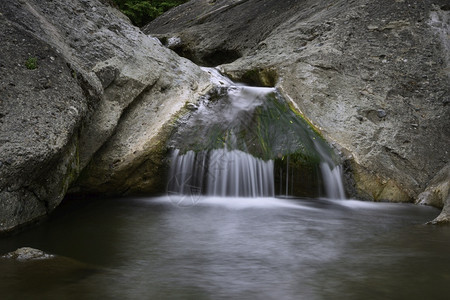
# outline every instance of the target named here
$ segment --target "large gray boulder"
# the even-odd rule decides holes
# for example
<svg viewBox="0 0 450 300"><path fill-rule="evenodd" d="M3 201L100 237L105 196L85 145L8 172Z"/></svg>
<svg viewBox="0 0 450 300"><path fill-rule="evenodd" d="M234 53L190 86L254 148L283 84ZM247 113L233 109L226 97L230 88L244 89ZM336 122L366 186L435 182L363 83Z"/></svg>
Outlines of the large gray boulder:
<svg viewBox="0 0 450 300"><path fill-rule="evenodd" d="M377 1L337 1L331 2L315 0L295 1L219 0L215 1L193 0L172 10L143 28L144 32L156 36L169 47L203 65L219 64L223 72L238 80L259 85L276 85L286 98L340 150L354 186L347 186L351 196L369 200L411 202L423 191L433 177L449 162L450 136L450 45L448 37L450 33L448 1L423 2L381 0Z"/></svg>
<svg viewBox="0 0 450 300"><path fill-rule="evenodd" d="M209 76L197 66L162 46L157 39L146 36L118 11L95 0L52 1L34 0L1 0L0 6L0 233L4 233L41 218L53 210L60 202L71 186L73 191L105 193L120 195L126 192L157 191L161 183L163 143L173 120L184 108L186 102L194 101L210 87ZM83 176L75 183L81 172Z"/></svg>

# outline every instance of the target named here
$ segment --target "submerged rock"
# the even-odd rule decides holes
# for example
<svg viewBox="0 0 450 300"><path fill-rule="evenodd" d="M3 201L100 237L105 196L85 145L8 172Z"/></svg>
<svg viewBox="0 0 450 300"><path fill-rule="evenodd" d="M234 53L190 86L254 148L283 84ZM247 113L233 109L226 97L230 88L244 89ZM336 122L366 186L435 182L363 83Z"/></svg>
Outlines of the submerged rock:
<svg viewBox="0 0 450 300"><path fill-rule="evenodd" d="M413 201L442 167L449 162L450 136L450 109L445 100L450 91L449 52L448 35L450 31L449 11L444 0L432 3L400 1L336 1L332 3L317 0L299 1L264 1L264 5L255 0L239 1L223 0L209 3L199 0L193 0L172 10L144 27L144 32L157 36L163 41L176 35L178 42L173 50L201 64L208 65L214 62L209 58L214 56L222 71L237 80L257 85L275 84L285 98L292 100L294 107L330 141L335 143L345 157L351 157L348 170L353 174L353 197L381 201Z"/></svg>
<svg viewBox="0 0 450 300"><path fill-rule="evenodd" d="M23 247L11 252L10 252L0 257L2 258L9 259L13 259L19 261L29 261L33 260L50 259L55 257L54 255L48 254L40 250L28 247Z"/></svg>

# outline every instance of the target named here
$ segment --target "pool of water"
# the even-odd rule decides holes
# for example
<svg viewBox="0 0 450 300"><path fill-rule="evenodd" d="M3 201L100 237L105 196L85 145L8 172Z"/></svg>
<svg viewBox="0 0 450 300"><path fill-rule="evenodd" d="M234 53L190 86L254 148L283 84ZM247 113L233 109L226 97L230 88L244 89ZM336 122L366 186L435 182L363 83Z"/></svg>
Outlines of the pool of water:
<svg viewBox="0 0 450 300"><path fill-rule="evenodd" d="M193 198L160 197L154 198L93 200L88 202L74 202L64 205L44 224L15 236L0 239L0 254L25 246L37 248L64 257L59 259L24 263L0 260L0 294L3 299L237 299L446 299L450 291L450 227L423 225L440 213L434 208L404 204L373 203L350 200L200 197Z"/></svg>

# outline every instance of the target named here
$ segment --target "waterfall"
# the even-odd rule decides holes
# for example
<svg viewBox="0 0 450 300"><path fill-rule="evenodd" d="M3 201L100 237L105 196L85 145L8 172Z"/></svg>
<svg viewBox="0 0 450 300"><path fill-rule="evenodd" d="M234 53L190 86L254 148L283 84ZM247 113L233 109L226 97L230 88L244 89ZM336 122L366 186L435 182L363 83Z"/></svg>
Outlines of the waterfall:
<svg viewBox="0 0 450 300"><path fill-rule="evenodd" d="M345 199L345 194L342 179L342 169L340 165L331 167L328 163L320 163L320 167L322 174L322 178L323 178L326 195L327 198L334 199Z"/></svg>
<svg viewBox="0 0 450 300"><path fill-rule="evenodd" d="M219 149L199 152L189 151L184 154L180 154L180 150L176 149L172 152L170 175L168 187L168 192L173 194L190 195L194 194L198 195L203 194L215 196L246 197L275 197L274 172L274 164L273 160L264 161L249 154L238 150ZM342 166L321 162L320 167L326 197L332 199L345 199L345 193L342 180ZM293 182L289 182L288 170L286 181L285 192L279 194L289 195L288 184L294 185L293 174L290 175Z"/></svg>
<svg viewBox="0 0 450 300"><path fill-rule="evenodd" d="M346 199L342 177L343 178L342 166L336 165L330 155L329 152L324 149L323 146L316 142L315 141L314 145L316 149L322 158L322 162L320 164L320 168L324 185L326 197L332 199Z"/></svg>
<svg viewBox="0 0 450 300"><path fill-rule="evenodd" d="M199 152L189 151L182 155L177 148L173 152L171 160L171 169L168 190L169 193L188 194L204 194L216 196L247 197L273 197L275 188L274 185L274 164L273 160L264 161L249 154L238 150L219 149Z"/></svg>
<svg viewBox="0 0 450 300"><path fill-rule="evenodd" d="M292 196L313 197L325 194L329 198L345 198L342 180L342 169L334 164L332 150L323 138L313 130L303 118L294 112L289 104L275 88L253 87L236 84L224 77L215 69L203 68L210 76L215 89L200 99L192 108L190 112L178 120L178 126L171 137L167 147L175 149L172 153L168 192L181 195L206 195L240 197L253 197Z"/></svg>

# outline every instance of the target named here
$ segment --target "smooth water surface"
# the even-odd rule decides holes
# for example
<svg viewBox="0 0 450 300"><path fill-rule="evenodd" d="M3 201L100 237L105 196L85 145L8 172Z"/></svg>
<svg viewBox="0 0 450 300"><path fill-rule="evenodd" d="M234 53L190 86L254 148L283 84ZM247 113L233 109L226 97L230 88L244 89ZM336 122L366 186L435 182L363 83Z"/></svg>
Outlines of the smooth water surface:
<svg viewBox="0 0 450 300"><path fill-rule="evenodd" d="M285 299L446 299L450 291L450 228L422 225L439 214L437 209L404 204L372 203L349 200L250 198L228 198L187 196L183 198L170 197L92 201L67 205L59 210L50 220L38 227L18 235L0 240L0 252L5 253L24 246L35 247L47 252L63 256L67 259L23 263L0 260L0 299Z"/></svg>

